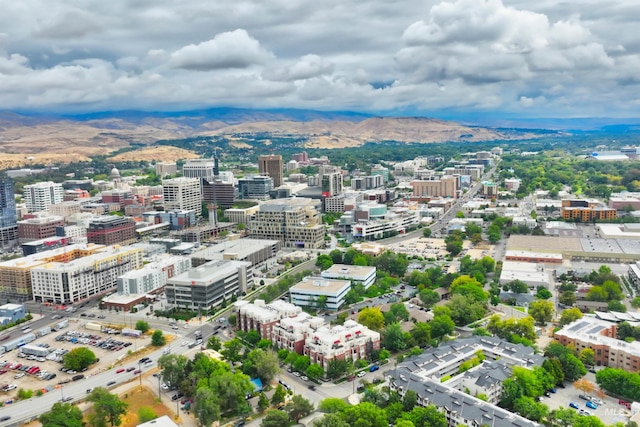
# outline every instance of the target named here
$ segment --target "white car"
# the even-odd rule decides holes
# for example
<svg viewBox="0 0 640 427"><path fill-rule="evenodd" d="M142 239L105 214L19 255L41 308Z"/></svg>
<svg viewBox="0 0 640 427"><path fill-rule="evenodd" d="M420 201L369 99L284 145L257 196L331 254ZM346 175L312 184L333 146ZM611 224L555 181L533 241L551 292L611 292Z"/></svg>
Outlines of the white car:
<svg viewBox="0 0 640 427"><path fill-rule="evenodd" d="M364 371L360 371L359 373L358 371L357 377L362 377L366 375L366 372Z"/></svg>
<svg viewBox="0 0 640 427"><path fill-rule="evenodd" d="M300 372L296 371L294 371L293 374L294 376L299 377L301 376Z"/></svg>
<svg viewBox="0 0 640 427"><path fill-rule="evenodd" d="M25 376L24 372L22 372L17 374L13 377L16 379L17 379L21 378Z"/></svg>
<svg viewBox="0 0 640 427"><path fill-rule="evenodd" d="M601 399L597 398L592 398L591 401L592 402L599 406L603 405L604 403Z"/></svg>
<svg viewBox="0 0 640 427"><path fill-rule="evenodd" d="M163 383L161 387L162 387L163 390L168 390L169 388L168 384L164 383Z"/></svg>
<svg viewBox="0 0 640 427"><path fill-rule="evenodd" d="M16 389L17 387L18 386L14 384L10 384L10 385L5 386L4 390L6 391L10 391Z"/></svg>

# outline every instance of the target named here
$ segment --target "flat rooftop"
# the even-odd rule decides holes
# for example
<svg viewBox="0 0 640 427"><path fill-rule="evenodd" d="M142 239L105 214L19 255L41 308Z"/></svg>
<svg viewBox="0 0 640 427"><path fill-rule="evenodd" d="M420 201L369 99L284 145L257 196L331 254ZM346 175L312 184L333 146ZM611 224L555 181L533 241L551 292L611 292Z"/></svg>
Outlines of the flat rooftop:
<svg viewBox="0 0 640 427"><path fill-rule="evenodd" d="M333 264L331 267L323 271L322 274L328 273L332 275L342 275L345 277L362 277L367 276L373 272L374 274L377 267L367 266L361 266L341 264Z"/></svg>
<svg viewBox="0 0 640 427"><path fill-rule="evenodd" d="M346 280L329 279L318 277L307 277L289 289L292 293L297 291L306 293L329 294L335 294L342 290L346 286L350 286L351 282Z"/></svg>

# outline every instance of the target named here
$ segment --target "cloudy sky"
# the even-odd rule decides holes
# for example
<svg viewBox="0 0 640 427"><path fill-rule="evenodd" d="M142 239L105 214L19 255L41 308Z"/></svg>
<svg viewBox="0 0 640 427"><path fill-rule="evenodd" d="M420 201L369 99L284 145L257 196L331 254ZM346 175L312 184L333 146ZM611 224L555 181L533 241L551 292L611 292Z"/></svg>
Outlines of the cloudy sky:
<svg viewBox="0 0 640 427"><path fill-rule="evenodd" d="M261 108L301 108L445 116L498 114L517 117L637 117L640 109L640 35L636 27L640 14L640 3L633 0L185 0L120 0L98 1L74 0L24 0L4 2L0 18L0 109L80 112L129 109L157 110L181 110L217 106Z"/></svg>

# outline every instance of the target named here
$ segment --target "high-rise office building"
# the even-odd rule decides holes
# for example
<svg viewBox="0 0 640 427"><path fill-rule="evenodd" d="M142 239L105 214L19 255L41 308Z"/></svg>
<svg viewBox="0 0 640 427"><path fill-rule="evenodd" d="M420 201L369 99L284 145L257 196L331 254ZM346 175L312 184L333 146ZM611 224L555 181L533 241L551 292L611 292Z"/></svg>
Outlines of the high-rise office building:
<svg viewBox="0 0 640 427"><path fill-rule="evenodd" d="M14 246L17 242L17 217L13 181L9 179L0 179L0 248Z"/></svg>
<svg viewBox="0 0 640 427"><path fill-rule="evenodd" d="M203 178L210 182L214 180L214 160L210 159L189 159L183 166L183 176L187 178Z"/></svg>
<svg viewBox="0 0 640 427"><path fill-rule="evenodd" d="M24 186L24 195L27 208L29 212L36 212L45 211L51 205L61 203L64 199L63 189L62 184L49 181L50 182L40 182L33 184Z"/></svg>
<svg viewBox="0 0 640 427"><path fill-rule="evenodd" d="M281 155L264 155L258 157L258 161L259 171L261 175L265 175L270 177L273 179L273 183L274 189L282 185L284 180L283 177L283 159Z"/></svg>
<svg viewBox="0 0 640 427"><path fill-rule="evenodd" d="M181 177L162 181L164 202L165 210L194 210L199 218L202 213L202 200L200 178L191 178Z"/></svg>

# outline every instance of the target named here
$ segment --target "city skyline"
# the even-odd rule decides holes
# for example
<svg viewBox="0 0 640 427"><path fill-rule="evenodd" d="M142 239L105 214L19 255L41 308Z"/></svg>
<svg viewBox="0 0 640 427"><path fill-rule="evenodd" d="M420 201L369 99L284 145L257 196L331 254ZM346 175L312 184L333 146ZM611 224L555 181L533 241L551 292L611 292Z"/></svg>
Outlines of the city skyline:
<svg viewBox="0 0 640 427"><path fill-rule="evenodd" d="M425 115L459 118L493 115L508 117L638 117L636 95L640 42L633 27L639 8L621 0L604 1L530 2L523 0L412 0L400 3L377 0L364 3L322 2L209 2L190 0L176 4L166 1L135 3L119 1L83 7L70 1L50 2L31 0L6 5L1 17L0 50L0 110L80 113L117 110L176 111L212 107L283 108L354 111L395 115Z"/></svg>

